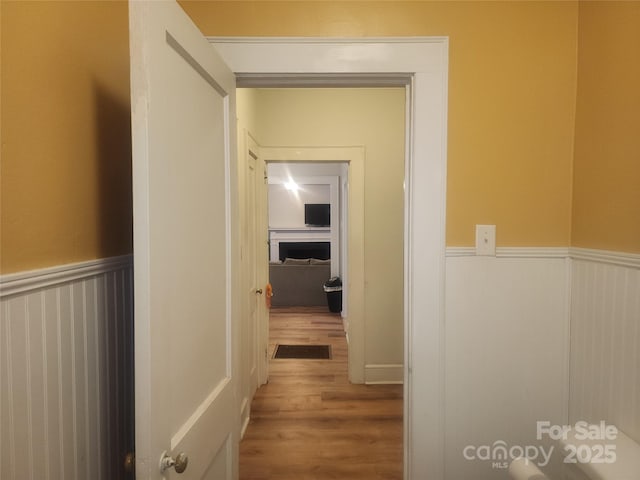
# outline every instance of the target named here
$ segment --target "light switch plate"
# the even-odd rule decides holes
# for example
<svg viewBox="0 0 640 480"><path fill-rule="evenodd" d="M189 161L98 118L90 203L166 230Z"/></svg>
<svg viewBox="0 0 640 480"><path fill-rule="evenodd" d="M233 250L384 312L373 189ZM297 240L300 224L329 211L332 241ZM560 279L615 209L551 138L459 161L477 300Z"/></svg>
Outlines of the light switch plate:
<svg viewBox="0 0 640 480"><path fill-rule="evenodd" d="M496 225L476 225L476 255L489 256L495 256L496 252Z"/></svg>

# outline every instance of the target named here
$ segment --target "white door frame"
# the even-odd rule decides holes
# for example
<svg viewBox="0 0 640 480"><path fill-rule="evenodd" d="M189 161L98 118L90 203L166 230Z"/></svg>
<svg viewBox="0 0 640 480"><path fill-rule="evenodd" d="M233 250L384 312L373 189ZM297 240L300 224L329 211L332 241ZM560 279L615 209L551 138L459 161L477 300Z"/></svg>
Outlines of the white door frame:
<svg viewBox="0 0 640 480"><path fill-rule="evenodd" d="M297 38L217 37L209 39L235 74L249 78L293 78L294 83L331 86L337 83L358 86L365 84L393 84L393 78L401 75L410 76L411 90L405 181L405 332L404 395L405 479L444 479L444 302L447 133L448 37L366 38L354 39L318 38Z"/></svg>
<svg viewBox="0 0 640 480"><path fill-rule="evenodd" d="M266 163L278 163L299 161L312 162L343 162L349 164L349 181L347 247L347 263L346 267L348 283L345 293L348 312L346 319L346 330L348 338L348 370L349 380L354 383L365 383L365 322L364 293L365 283L364 260L364 169L365 151L364 147L261 147L261 153Z"/></svg>

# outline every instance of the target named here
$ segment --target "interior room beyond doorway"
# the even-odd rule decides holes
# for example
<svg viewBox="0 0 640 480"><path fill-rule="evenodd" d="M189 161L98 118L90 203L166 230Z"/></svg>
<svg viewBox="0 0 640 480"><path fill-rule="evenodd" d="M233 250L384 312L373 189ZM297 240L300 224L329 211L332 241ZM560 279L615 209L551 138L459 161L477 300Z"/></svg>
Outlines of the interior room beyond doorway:
<svg viewBox="0 0 640 480"><path fill-rule="evenodd" d="M317 147L321 146L362 147L364 151L364 181L362 195L364 204L363 225L363 269L365 273L363 299L365 324L363 343L363 370L359 380L364 383L401 383L403 375L403 294L404 198L406 89L401 87L385 88L280 88L238 89L237 107L239 123L256 141L262 147Z"/></svg>
<svg viewBox="0 0 640 480"><path fill-rule="evenodd" d="M277 307L326 307L328 301L322 287L329 278L337 277L346 283L348 260L347 256L348 202L347 192L349 164L345 162L279 162L267 164L268 182L268 201L269 279L273 289L272 306ZM343 317L348 313L346 284L344 294L338 293L344 306ZM336 312L342 312L338 305L333 305Z"/></svg>

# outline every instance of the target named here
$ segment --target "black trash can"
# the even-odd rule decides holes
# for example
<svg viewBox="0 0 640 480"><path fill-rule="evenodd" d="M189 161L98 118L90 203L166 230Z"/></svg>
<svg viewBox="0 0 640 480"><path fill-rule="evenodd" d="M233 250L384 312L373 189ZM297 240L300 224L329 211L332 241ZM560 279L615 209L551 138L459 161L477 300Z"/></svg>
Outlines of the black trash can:
<svg viewBox="0 0 640 480"><path fill-rule="evenodd" d="M327 301L330 312L337 313L341 312L342 308L342 280L338 277L332 277L325 282L324 286L324 290L327 296Z"/></svg>

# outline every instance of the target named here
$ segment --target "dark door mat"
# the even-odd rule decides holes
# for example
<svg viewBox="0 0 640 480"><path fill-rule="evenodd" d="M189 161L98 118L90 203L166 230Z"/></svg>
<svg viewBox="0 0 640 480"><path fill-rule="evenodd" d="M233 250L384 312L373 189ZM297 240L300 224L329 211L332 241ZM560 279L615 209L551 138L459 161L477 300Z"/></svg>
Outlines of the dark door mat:
<svg viewBox="0 0 640 480"><path fill-rule="evenodd" d="M273 359L331 359L331 345L285 345L279 344L276 348Z"/></svg>

